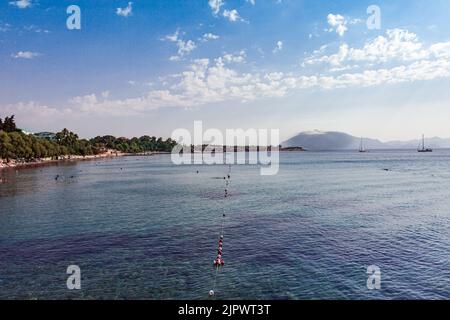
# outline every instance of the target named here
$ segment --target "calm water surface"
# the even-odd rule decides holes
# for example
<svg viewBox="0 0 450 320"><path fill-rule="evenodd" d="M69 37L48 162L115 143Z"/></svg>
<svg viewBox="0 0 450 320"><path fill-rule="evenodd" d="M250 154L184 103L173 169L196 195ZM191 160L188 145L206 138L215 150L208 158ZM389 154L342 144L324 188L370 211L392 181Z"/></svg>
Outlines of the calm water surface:
<svg viewBox="0 0 450 320"><path fill-rule="evenodd" d="M381 151L364 154L350 152L282 153L280 173L276 176L262 177L257 166L233 166L229 199L223 199L225 166L173 166L168 156L118 158L109 160L72 163L0 172L8 182L0 185L0 299L24 298L29 299L205 299L213 284L215 273L212 266L223 213L226 213L224 251L225 266L217 276L217 299L450 299L450 151L437 151L432 154L418 154L412 151ZM66 289L66 268L73 263L81 267L82 290L74 292ZM382 274L382 290L368 291L366 269L371 265L380 266ZM57 173L62 177L55 182Z"/></svg>

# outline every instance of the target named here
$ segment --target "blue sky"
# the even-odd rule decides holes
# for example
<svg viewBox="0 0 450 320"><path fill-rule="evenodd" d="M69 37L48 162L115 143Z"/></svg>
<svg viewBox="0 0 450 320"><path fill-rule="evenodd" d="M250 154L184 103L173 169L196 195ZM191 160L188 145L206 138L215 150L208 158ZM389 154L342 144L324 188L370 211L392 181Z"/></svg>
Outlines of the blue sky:
<svg viewBox="0 0 450 320"><path fill-rule="evenodd" d="M416 138L422 134L450 137L450 93L448 89L450 82L450 1L387 1L213 0L129 1L113 0L85 1L7 0L0 3L0 116L15 113L21 126L31 131L56 130L66 126L86 137L101 134L109 134L129 136L147 134L167 136L176 128L192 128L194 120L204 120L204 127L224 128L279 128L283 139L301 131L316 130L335 130L384 140ZM81 8L81 30L68 30L66 26L66 8L73 3ZM375 4L381 9L381 29L369 30L366 25L368 6Z"/></svg>

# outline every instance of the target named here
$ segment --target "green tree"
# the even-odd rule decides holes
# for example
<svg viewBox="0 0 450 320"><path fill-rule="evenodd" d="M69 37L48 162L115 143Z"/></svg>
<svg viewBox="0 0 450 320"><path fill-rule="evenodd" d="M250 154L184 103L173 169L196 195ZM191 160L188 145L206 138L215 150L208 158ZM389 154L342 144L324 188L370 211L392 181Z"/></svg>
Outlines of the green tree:
<svg viewBox="0 0 450 320"><path fill-rule="evenodd" d="M13 145L11 144L11 140L8 134L9 133L3 132L5 131L0 131L0 158L4 159L8 162L12 159L16 158L16 154L15 154Z"/></svg>
<svg viewBox="0 0 450 320"><path fill-rule="evenodd" d="M9 117L5 117L3 124L0 126L0 130L2 130L6 132L13 132L18 131L18 130L15 123L14 115L13 115Z"/></svg>
<svg viewBox="0 0 450 320"><path fill-rule="evenodd" d="M57 133L56 136L56 140L58 144L67 148L71 152L75 152L77 145L78 137L79 136L74 133L65 128L62 131Z"/></svg>

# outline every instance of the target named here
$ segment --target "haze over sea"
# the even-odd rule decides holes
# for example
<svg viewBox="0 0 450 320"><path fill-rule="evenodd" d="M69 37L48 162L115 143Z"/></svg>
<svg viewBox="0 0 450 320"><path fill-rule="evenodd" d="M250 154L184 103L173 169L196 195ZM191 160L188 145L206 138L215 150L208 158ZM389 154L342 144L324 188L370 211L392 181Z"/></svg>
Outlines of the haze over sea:
<svg viewBox="0 0 450 320"><path fill-rule="evenodd" d="M205 299L212 288L215 273L212 264L215 257L222 218L225 212L224 267L217 275L216 299L450 299L450 150L437 150L431 154L419 154L414 151L374 151L363 154L352 152L324 152L282 153L279 175L262 177L257 166L232 166L230 198L224 199L224 177L228 172L228 166L174 166L168 155L116 158L110 160L78 162L0 172L7 182L0 185L0 298L51 299L61 298L82 299ZM81 266L82 290L70 292L66 286L66 268L73 264ZM381 268L381 290L368 290L366 269L372 264Z"/></svg>

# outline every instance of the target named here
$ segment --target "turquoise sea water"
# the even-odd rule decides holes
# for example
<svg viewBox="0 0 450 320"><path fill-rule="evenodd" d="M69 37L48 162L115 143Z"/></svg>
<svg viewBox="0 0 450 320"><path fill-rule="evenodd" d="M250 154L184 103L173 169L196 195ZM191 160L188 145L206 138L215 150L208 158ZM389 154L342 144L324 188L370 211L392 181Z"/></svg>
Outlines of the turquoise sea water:
<svg viewBox="0 0 450 320"><path fill-rule="evenodd" d="M282 153L280 172L275 176L261 176L257 166L233 166L229 198L224 199L224 177L228 172L227 166L174 166L167 155L151 157L132 157L72 163L0 172L8 182L0 185L0 299L206 299L213 286L215 272L211 263L215 257L223 213L225 213L224 268L217 274L216 299L450 299L450 151L437 151L431 154L419 154L413 151L380 151L361 154L352 152ZM66 286L66 268L73 263L81 268L82 286L81 291L69 291ZM368 290L366 270L372 264L381 268L381 290ZM57 173L62 177L55 182Z"/></svg>

